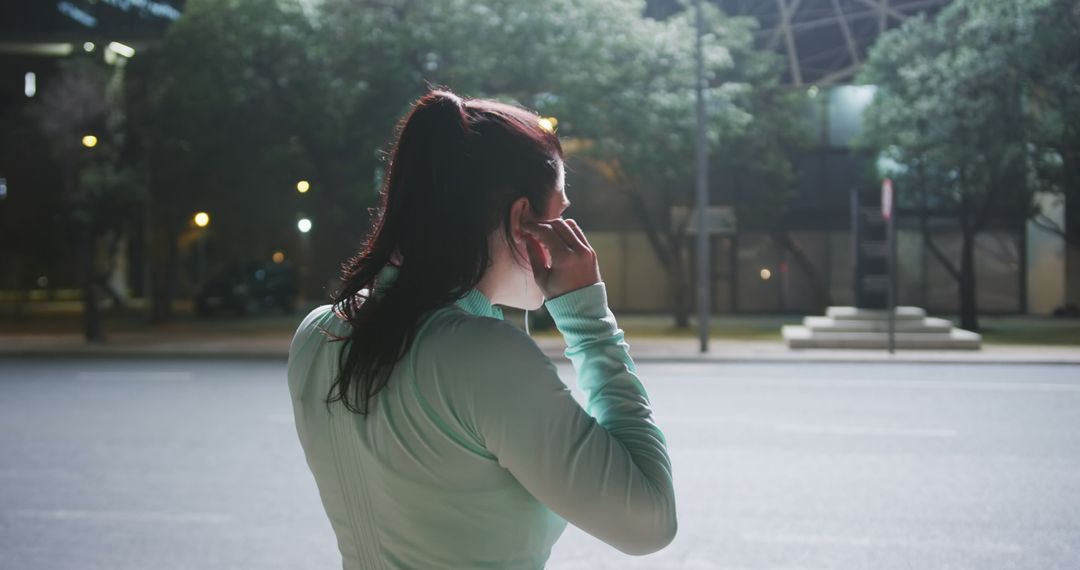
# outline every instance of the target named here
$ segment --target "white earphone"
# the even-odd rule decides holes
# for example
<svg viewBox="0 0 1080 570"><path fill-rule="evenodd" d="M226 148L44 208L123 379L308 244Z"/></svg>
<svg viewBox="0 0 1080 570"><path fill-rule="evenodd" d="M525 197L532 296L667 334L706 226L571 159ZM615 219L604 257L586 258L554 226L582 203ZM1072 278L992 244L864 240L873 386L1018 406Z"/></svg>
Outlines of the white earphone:
<svg viewBox="0 0 1080 570"><path fill-rule="evenodd" d="M528 322L529 312L527 308L524 311L524 329L527 335L529 335L529 320ZM526 300L528 297L528 274L523 274L524 278L524 283L523 296Z"/></svg>
<svg viewBox="0 0 1080 570"><path fill-rule="evenodd" d="M528 274L523 274L524 278L523 299L528 299ZM524 329L527 335L529 335L529 327L528 316L529 312L527 308L524 311ZM516 237L515 242L517 243L521 243L522 239L521 237Z"/></svg>

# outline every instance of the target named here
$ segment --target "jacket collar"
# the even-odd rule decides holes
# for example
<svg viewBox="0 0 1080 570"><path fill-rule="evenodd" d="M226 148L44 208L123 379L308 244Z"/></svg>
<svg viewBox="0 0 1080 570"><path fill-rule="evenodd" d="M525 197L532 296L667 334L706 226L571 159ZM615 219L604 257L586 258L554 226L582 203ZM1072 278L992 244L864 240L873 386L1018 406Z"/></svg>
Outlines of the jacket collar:
<svg viewBox="0 0 1080 570"><path fill-rule="evenodd" d="M455 305L470 314L504 320L504 315L502 309L492 304L488 298L478 289L473 288L462 297L455 301ZM379 296L389 288L399 274L399 267L388 264L381 269L376 278L374 286L374 295Z"/></svg>

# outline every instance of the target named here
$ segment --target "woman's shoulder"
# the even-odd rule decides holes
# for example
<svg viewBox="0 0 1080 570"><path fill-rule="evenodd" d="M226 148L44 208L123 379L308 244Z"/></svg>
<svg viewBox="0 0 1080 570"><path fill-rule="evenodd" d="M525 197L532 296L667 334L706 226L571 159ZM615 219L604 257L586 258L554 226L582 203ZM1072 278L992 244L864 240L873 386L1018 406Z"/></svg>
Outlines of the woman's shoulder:
<svg viewBox="0 0 1080 570"><path fill-rule="evenodd" d="M451 306L437 311L424 323L420 325L416 339L419 358L434 358L443 362L452 361L475 363L479 359L489 362L519 357L523 354L543 354L532 338L511 322L491 317L476 315ZM290 348L290 356L309 351L335 337L349 336L349 324L336 311L334 305L326 304L314 308L302 320L296 330Z"/></svg>
<svg viewBox="0 0 1080 570"><path fill-rule="evenodd" d="M463 345L474 346L478 343L494 343L521 342L522 339L531 342L530 338L524 332L511 322L497 318L473 314L456 307L452 306L439 311L433 316L431 324L434 334L430 337Z"/></svg>
<svg viewBox="0 0 1080 570"><path fill-rule="evenodd" d="M454 310L444 312L432 320L432 328L425 335L422 354L438 360L451 368L463 367L468 370L479 371L484 369L505 370L508 365L525 365L530 361L541 363L548 360L535 341L516 325L506 320L476 315L463 311Z"/></svg>
<svg viewBox="0 0 1080 570"><path fill-rule="evenodd" d="M301 321L294 333L290 348L290 356L302 348L308 346L312 343L323 340L329 335L339 335L344 334L347 324L336 312L333 304L325 304L312 309Z"/></svg>

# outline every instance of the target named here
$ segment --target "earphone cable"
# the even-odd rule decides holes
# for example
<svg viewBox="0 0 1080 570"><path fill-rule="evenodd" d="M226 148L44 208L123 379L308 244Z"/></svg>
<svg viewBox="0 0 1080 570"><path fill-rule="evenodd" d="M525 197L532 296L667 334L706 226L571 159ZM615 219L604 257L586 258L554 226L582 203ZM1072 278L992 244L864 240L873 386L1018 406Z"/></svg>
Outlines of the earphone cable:
<svg viewBox="0 0 1080 570"><path fill-rule="evenodd" d="M527 335L529 335L529 319L528 321L529 312L527 308L524 311L524 329ZM524 293L523 298L527 300L528 286L528 275L523 273L524 279Z"/></svg>

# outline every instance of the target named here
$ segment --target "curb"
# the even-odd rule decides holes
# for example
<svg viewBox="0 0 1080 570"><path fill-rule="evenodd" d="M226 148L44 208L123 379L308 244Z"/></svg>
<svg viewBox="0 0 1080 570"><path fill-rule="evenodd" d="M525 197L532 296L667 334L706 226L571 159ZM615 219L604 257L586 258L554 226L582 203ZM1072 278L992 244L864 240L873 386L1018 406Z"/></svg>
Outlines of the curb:
<svg viewBox="0 0 1080 570"><path fill-rule="evenodd" d="M840 364L847 365L856 364L1030 365L1080 366L1080 349L1075 354L1038 356L973 353L900 353L889 355L875 351L864 354L825 352L810 354L799 352L782 352L752 355L742 354L723 355L715 354L702 355L692 354L651 353L647 350L638 352L631 344L630 354L635 363L707 364ZM40 347L10 347L0 347L0 359L9 358L108 359L112 358L147 359L248 359L278 361L287 361L287 352L262 348L231 348L219 349L202 346L148 346L135 348L128 346ZM556 362L569 362L562 349L541 346L543 353Z"/></svg>

